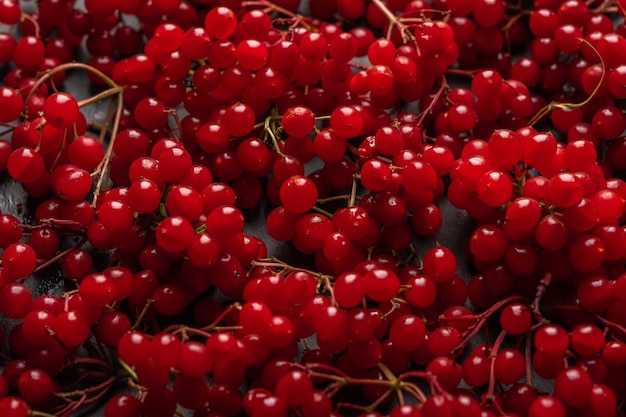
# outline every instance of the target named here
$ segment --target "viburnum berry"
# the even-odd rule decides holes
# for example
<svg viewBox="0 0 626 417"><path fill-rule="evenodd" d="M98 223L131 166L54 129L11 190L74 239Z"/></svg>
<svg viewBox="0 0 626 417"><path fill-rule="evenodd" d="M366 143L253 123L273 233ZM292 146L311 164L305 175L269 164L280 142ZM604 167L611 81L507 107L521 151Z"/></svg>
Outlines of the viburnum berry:
<svg viewBox="0 0 626 417"><path fill-rule="evenodd" d="M169 216L161 221L157 226L156 231L156 236L157 244L163 249L169 252L175 253L183 251L192 243L194 234L193 226L189 220L181 216Z"/></svg>
<svg viewBox="0 0 626 417"><path fill-rule="evenodd" d="M452 251L446 247L438 246L427 251L423 259L423 269L425 274L430 277L436 282L445 282L452 278L456 271L457 263L456 258Z"/></svg>
<svg viewBox="0 0 626 417"><path fill-rule="evenodd" d="M330 125L334 132L341 137L346 138L351 138L357 136L362 130L364 122L363 117L358 110L351 106L342 106L334 109L330 117Z"/></svg>
<svg viewBox="0 0 626 417"><path fill-rule="evenodd" d="M177 49L181 44L183 39L183 30L178 26L174 24L170 23L165 23L158 26L155 30L152 39L154 39L160 48L164 51L173 51Z"/></svg>
<svg viewBox="0 0 626 417"><path fill-rule="evenodd" d="M409 163L402 173L402 185L407 191L413 194L417 194L421 192L427 192L435 190L437 186L437 174L433 167L429 163L420 161L415 161L410 163Z"/></svg>
<svg viewBox="0 0 626 417"><path fill-rule="evenodd" d="M70 162L78 167L88 171L95 169L102 160L105 152L104 147L101 142L94 138L84 135L80 135L71 142L68 147L68 158Z"/></svg>
<svg viewBox="0 0 626 417"><path fill-rule="evenodd" d="M503 257L505 255L507 247L507 239L503 230L494 226L485 225L476 229L470 238L470 252L478 259L488 261L496 260Z"/></svg>
<svg viewBox="0 0 626 417"><path fill-rule="evenodd" d="M498 352L494 361L494 377L500 382L506 384L511 384L516 382L524 376L526 362L523 355L517 349L503 349Z"/></svg>
<svg viewBox="0 0 626 417"><path fill-rule="evenodd" d="M120 416L127 417L135 417L141 414L141 402L134 396L128 393L120 393L114 395L110 398L107 401L104 408L104 417L111 417Z"/></svg>
<svg viewBox="0 0 626 417"><path fill-rule="evenodd" d="M98 218L105 228L113 232L124 232L130 229L133 221L133 211L128 203L118 200L107 200L101 205L97 211Z"/></svg>
<svg viewBox="0 0 626 417"><path fill-rule="evenodd" d="M141 214L151 213L158 208L161 201L161 188L155 183L148 179L142 179L133 182L129 188L128 195L128 201L131 208L135 211Z"/></svg>
<svg viewBox="0 0 626 417"><path fill-rule="evenodd" d="M565 369L559 373L556 378L554 391L555 395L567 404L579 407L587 403L591 394L591 390L593 386L593 381L586 371L580 368L574 366Z"/></svg>
<svg viewBox="0 0 626 417"><path fill-rule="evenodd" d="M556 354L554 355L562 354L566 351L570 343L570 337L566 330L560 326L551 324L547 324L539 328L536 332L534 336L533 342L536 349L551 354Z"/></svg>
<svg viewBox="0 0 626 417"><path fill-rule="evenodd" d="M70 164L66 164L58 167L52 174L52 178L51 178L53 189L57 195L65 200L72 201L82 200L89 192L92 187L92 179L89 173L85 170Z"/></svg>
<svg viewBox="0 0 626 417"><path fill-rule="evenodd" d="M37 265L37 256L34 250L30 245L22 243L14 243L8 246L7 246L2 254L2 259L3 273L14 278L24 278L31 274L35 269Z"/></svg>
<svg viewBox="0 0 626 417"><path fill-rule="evenodd" d="M530 406L528 413L529 417L540 417L548 415L556 417L565 417L566 413L565 407L561 401L557 398L553 396L545 395L535 398Z"/></svg>
<svg viewBox="0 0 626 417"><path fill-rule="evenodd" d="M317 201L318 193L316 186L309 178L297 175L289 178L280 186L280 198L285 208L295 213L302 213L311 209Z"/></svg>
<svg viewBox="0 0 626 417"><path fill-rule="evenodd" d="M104 306L114 300L114 284L105 274L99 273L92 273L83 278L79 287L79 293L85 301L95 306Z"/></svg>
<svg viewBox="0 0 626 417"><path fill-rule="evenodd" d="M266 46L262 43L255 39L246 39L238 44L235 53L235 55L241 66L249 70L254 71L261 69L267 64L269 57L269 53Z"/></svg>
<svg viewBox="0 0 626 417"><path fill-rule="evenodd" d="M139 102L135 107L133 114L138 125L145 129L158 129L165 125L167 121L167 113L164 105L161 100L151 97L146 97Z"/></svg>
<svg viewBox="0 0 626 417"><path fill-rule="evenodd" d="M0 299L2 302L2 306L0 307L0 311L7 317L15 319L22 318L29 313L32 308L33 297L31 292L27 286L21 283L15 282L8 282L0 288Z"/></svg>
<svg viewBox="0 0 626 417"><path fill-rule="evenodd" d="M45 372L39 369L27 369L20 377L18 381L18 387L21 395L28 401L34 403L39 403L44 401L52 394L53 384L51 377Z"/></svg>
<svg viewBox="0 0 626 417"><path fill-rule="evenodd" d="M13 60L18 68L29 71L32 70L36 70L43 62L45 54L45 47L43 41L38 37L29 35L22 38L16 45Z"/></svg>
<svg viewBox="0 0 626 417"><path fill-rule="evenodd" d="M56 316L52 329L59 339L68 347L77 347L87 340L89 336L90 328L88 322L79 311L71 310L62 313Z"/></svg>
<svg viewBox="0 0 626 417"><path fill-rule="evenodd" d="M411 315L408 315L397 318L390 327L390 332L389 337L395 346L402 351L409 352L415 350L426 341L426 327L419 317ZM412 334L410 338L404 336L408 333Z"/></svg>
<svg viewBox="0 0 626 417"><path fill-rule="evenodd" d="M48 124L60 129L66 129L72 126L78 120L79 112L78 104L75 98L68 94L63 92L57 92L47 97L44 103L43 112L44 116Z"/></svg>
<svg viewBox="0 0 626 417"><path fill-rule="evenodd" d="M193 264L201 268L208 268L216 264L219 259L221 249L216 239L207 233L199 233L195 234L191 243L187 248L187 255Z"/></svg>
<svg viewBox="0 0 626 417"><path fill-rule="evenodd" d="M0 108L2 111L2 116L0 116L0 122L4 123L8 123L13 121L19 117L23 110L24 105L24 101L21 95L14 89L7 86L2 86L0 89Z"/></svg>
<svg viewBox="0 0 626 417"><path fill-rule="evenodd" d="M375 301L382 302L391 300L398 292L400 285L399 279L393 271L385 269L375 269L366 273L364 276L366 287L366 295Z"/></svg>
<svg viewBox="0 0 626 417"><path fill-rule="evenodd" d="M509 175L501 171L489 171L481 177L477 185L477 191L479 198L489 206L498 207L510 200L513 189L512 181Z"/></svg>
<svg viewBox="0 0 626 417"><path fill-rule="evenodd" d="M192 158L189 152L185 149L181 147L171 147L160 152L157 158L158 160L157 171L161 180L174 184L182 182L191 173L193 164Z"/></svg>
<svg viewBox="0 0 626 417"><path fill-rule="evenodd" d="M283 128L287 134L297 137L306 136L312 131L315 126L315 118L313 112L308 108L304 106L295 106L290 108L283 112L282 121Z"/></svg>
<svg viewBox="0 0 626 417"><path fill-rule="evenodd" d="M21 25L21 37L0 33L0 62L8 64L0 96L0 122L8 125L0 142L0 167L31 199L3 206L0 215L0 313L18 323L6 335L10 355L22 358L8 361L0 377L0 416L15 417L58 409L57 397L78 388L66 383L65 373L82 372L104 382L83 379L80 388L90 403L109 390L108 366L100 367L92 344L102 344L136 373L147 394L103 395L104 416L174 415L177 405L201 415L328 416L344 411L333 399L350 399L345 408L388 400L389 380L421 379L431 387L412 404L413 389L403 392L407 403L361 412L362 417L389 416L493 415L614 417L623 401L618 375L626 360L619 328L626 326L626 285L621 262L626 254L626 183L616 178L626 166L626 118L615 101L624 97L626 33L617 16L625 2L535 0L527 19L500 0L374 1L309 1L311 15L288 16L299 7L299 0L275 0L274 14L247 3L168 0L146 2L85 2L85 11L69 8L57 0L43 0L23 12L15 0L0 0L0 22ZM30 276L58 260L68 288L64 297L34 297ZM107 89L75 99L69 69L87 70L89 82ZM345 395L335 376L371 381ZM531 371L553 387L542 393L521 380ZM84 41L92 58L85 64L75 61L72 50ZM256 228L263 225L280 246L267 248ZM104 97L113 105L96 124L95 116ZM300 340L311 337L318 346L299 355ZM123 13L143 22L136 28L116 21ZM347 31L332 16L360 23ZM278 206L255 220L267 201ZM274 258L276 250L288 256L289 264ZM466 212L475 222L459 228ZM472 264L474 276L466 276L465 259ZM86 129L100 131L99 138L87 136ZM425 370L407 372L413 362ZM452 237L461 245L443 246ZM365 56L369 65L352 62Z"/></svg>

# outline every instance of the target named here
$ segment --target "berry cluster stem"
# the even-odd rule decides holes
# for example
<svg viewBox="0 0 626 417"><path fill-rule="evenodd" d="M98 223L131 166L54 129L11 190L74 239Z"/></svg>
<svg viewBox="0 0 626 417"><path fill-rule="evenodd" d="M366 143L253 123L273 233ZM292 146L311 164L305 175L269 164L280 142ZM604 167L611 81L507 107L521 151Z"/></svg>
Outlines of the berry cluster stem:
<svg viewBox="0 0 626 417"><path fill-rule="evenodd" d="M533 126L549 114L556 108L565 109L575 109L583 107L591 101L597 94L603 84L607 74L606 66L601 55L597 50L590 42L583 38L578 39L581 43L581 44L590 48L598 58L601 66L602 72L600 79L592 92L584 101L577 103L566 103L554 101L549 103L535 114L528 123L528 126Z"/></svg>
<svg viewBox="0 0 626 417"><path fill-rule="evenodd" d="M394 28L397 28L400 32L402 39L404 43L415 42L415 38L407 26L398 19L394 14L386 5L382 0L372 0L372 2L381 12L387 19L389 23L389 27L386 34L386 38L390 39Z"/></svg>

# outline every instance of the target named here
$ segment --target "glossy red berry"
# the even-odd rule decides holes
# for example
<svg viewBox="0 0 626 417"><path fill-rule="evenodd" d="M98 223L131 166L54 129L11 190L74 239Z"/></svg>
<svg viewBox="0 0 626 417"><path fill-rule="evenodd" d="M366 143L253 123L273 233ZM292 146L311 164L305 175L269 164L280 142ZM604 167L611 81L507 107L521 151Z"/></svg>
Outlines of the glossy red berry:
<svg viewBox="0 0 626 417"><path fill-rule="evenodd" d="M311 209L317 201L318 193L316 186L309 178L297 175L289 178L280 186L280 198L285 208L294 213L302 213Z"/></svg>
<svg viewBox="0 0 626 417"><path fill-rule="evenodd" d="M79 114L79 108L76 99L67 93L57 92L47 97L44 103L43 112L44 116L48 124L60 129L66 129L71 127L78 120Z"/></svg>

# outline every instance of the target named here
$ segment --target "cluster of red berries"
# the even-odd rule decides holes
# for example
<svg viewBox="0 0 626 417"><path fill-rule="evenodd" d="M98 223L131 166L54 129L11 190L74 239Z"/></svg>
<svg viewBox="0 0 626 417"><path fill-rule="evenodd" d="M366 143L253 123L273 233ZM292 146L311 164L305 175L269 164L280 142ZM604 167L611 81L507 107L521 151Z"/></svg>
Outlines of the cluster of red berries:
<svg viewBox="0 0 626 417"><path fill-rule="evenodd" d="M626 117L619 105L626 96L626 0L579 0L310 0L300 15L300 0L104 0L41 0L37 3L0 0L0 60L5 72L0 90L0 170L28 196L27 214L17 207L0 214L0 314L12 323L1 331L0 417L71 417L93 403L108 417L169 417L184 413L198 417L383 417L621 417L626 393L626 213ZM437 241L449 215L466 219L471 231L463 255ZM69 70L87 73L91 97L77 98L63 84ZM60 273L65 293L37 295L33 282ZM263 232L252 234L247 216L262 217ZM297 254L287 262L277 259L274 248ZM459 277L460 263L467 262L472 273ZM94 115L83 110L95 104L104 110Z"/></svg>

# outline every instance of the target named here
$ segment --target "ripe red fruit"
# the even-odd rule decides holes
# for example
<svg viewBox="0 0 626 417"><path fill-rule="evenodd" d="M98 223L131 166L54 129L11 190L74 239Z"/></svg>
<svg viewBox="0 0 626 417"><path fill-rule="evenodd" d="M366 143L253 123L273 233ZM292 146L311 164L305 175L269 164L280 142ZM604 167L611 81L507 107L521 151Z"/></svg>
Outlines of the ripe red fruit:
<svg viewBox="0 0 626 417"><path fill-rule="evenodd" d="M291 136L298 137L306 136L312 131L315 126L315 117L312 111L308 108L304 106L292 106L283 113L282 120L283 129Z"/></svg>
<svg viewBox="0 0 626 417"><path fill-rule="evenodd" d="M79 114L79 109L78 104L75 98L68 94L63 92L58 92L52 94L46 98L43 109L43 113L47 123L54 127L61 129L66 129L71 127L78 120Z"/></svg>
<svg viewBox="0 0 626 417"><path fill-rule="evenodd" d="M555 396L559 398L567 404L577 407L585 405L589 400L593 385L593 381L587 372L581 368L573 366L565 369L558 374L555 380L554 392Z"/></svg>
<svg viewBox="0 0 626 417"><path fill-rule="evenodd" d="M280 198L283 205L286 209L294 213L302 213L311 209L316 203L318 196L318 191L313 181L306 177L299 175L288 178L280 187Z"/></svg>
<svg viewBox="0 0 626 417"><path fill-rule="evenodd" d="M389 336L393 344L400 350L404 352L410 352L419 348L426 340L426 327L422 320L418 317L413 315L405 315L395 320L391 326ZM407 337L408 333L412 336Z"/></svg>

